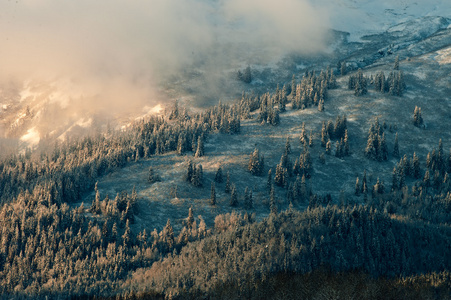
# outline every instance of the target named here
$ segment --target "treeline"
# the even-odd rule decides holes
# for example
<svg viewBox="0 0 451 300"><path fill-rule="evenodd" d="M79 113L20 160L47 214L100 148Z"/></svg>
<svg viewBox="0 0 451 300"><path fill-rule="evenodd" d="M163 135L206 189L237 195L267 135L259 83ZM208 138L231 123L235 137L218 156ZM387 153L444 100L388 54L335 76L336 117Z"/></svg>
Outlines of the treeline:
<svg viewBox="0 0 451 300"><path fill-rule="evenodd" d="M229 216L228 225L218 221L216 232L223 232L184 247L178 255L168 257L162 261L157 262L148 270L143 269L136 272L128 284L135 290L147 289L173 296L201 298L218 292L218 287L230 285L238 288L237 294L239 298L247 298L254 294L260 282L264 282L274 274L307 274L325 265L334 272L361 270L373 276L410 276L416 274L435 272L445 272L444 276L449 279L450 262L447 258L451 255L451 229L445 226L431 226L420 223L398 221L370 207L358 206L354 207L318 206L302 212L290 209L278 214L272 214L260 223L240 221L239 216Z"/></svg>

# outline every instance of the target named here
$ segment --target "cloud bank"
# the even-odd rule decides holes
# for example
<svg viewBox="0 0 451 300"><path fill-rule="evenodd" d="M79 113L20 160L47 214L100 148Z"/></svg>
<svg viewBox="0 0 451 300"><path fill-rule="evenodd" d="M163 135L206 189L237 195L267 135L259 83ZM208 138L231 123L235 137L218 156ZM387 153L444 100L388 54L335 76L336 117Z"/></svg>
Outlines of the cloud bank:
<svg viewBox="0 0 451 300"><path fill-rule="evenodd" d="M94 111L109 113L113 112L120 113L128 108L155 104L162 100L157 87L170 76L186 70L195 65L207 70L231 67L231 59L245 64L273 60L275 56L285 52L313 53L323 47L328 25L328 17L323 9L315 7L307 0L128 0L23 0L11 1L0 1L0 83L12 79L17 81L34 80L48 82L65 82L66 92L71 94L66 96L79 102L73 109L78 110L85 105L94 107Z"/></svg>

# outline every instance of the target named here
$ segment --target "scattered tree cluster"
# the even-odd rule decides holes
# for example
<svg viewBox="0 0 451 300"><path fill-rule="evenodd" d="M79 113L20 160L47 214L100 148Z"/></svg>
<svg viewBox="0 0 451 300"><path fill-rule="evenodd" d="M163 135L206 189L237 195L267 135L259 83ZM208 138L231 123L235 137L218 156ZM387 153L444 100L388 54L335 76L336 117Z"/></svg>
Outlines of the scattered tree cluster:
<svg viewBox="0 0 451 300"><path fill-rule="evenodd" d="M398 96L402 96L406 86L403 73L402 71L393 71L389 73L388 77L386 77L383 70L375 75L374 80L374 87L376 91L383 93L387 93L390 95Z"/></svg>
<svg viewBox="0 0 451 300"><path fill-rule="evenodd" d="M385 134L382 126L380 126L378 118L376 118L374 122L371 126L368 133L367 144L365 151L365 155L369 158L375 160L382 161L386 161L388 158L388 149L385 138Z"/></svg>
<svg viewBox="0 0 451 300"><path fill-rule="evenodd" d="M259 154L261 153L259 151L256 147L253 152L250 156L248 165L248 169L251 173L253 175L259 176L263 174L264 168L264 156Z"/></svg>
<svg viewBox="0 0 451 300"><path fill-rule="evenodd" d="M192 184L196 187L202 187L203 185L203 169L201 164L196 165L190 160L188 163L186 177L185 175L186 180Z"/></svg>
<svg viewBox="0 0 451 300"><path fill-rule="evenodd" d="M362 71L363 70L359 69L356 75L350 75L348 81L348 89L350 90L354 90L354 94L357 96L361 96L367 94L368 92L368 78L364 76Z"/></svg>
<svg viewBox="0 0 451 300"><path fill-rule="evenodd" d="M334 74L329 68L325 71L321 71L319 75L316 75L314 71L310 72L306 72L302 79L300 83L297 83L293 74L292 87L291 93L292 107L294 109L304 109L311 106L321 106L321 112L324 108L324 101L327 100L327 89L331 89L336 87L336 80Z"/></svg>
<svg viewBox="0 0 451 300"><path fill-rule="evenodd" d="M330 120L327 123L325 122L322 123L321 136L321 146L326 148L326 154L332 154L332 140L335 140L335 156L342 157L350 155L350 150L348 133L347 126L347 119L345 115L343 116L337 116L335 123Z"/></svg>

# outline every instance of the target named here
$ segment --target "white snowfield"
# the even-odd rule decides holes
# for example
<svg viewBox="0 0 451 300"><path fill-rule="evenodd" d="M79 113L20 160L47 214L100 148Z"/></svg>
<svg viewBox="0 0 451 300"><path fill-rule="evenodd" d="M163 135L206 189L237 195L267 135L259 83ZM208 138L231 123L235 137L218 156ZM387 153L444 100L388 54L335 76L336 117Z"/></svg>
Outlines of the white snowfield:
<svg viewBox="0 0 451 300"><path fill-rule="evenodd" d="M403 30L402 25L394 26L399 24L412 21L416 19L427 17L438 17L451 18L451 1L443 0L380 0L376 1L372 0L314 0L314 5L320 7L325 7L329 13L330 23L333 29L351 33L350 40L358 40L363 36L382 32L390 29L392 31ZM421 25L421 28L427 28L426 24L422 24L418 21L416 25ZM404 29L414 29L408 27Z"/></svg>

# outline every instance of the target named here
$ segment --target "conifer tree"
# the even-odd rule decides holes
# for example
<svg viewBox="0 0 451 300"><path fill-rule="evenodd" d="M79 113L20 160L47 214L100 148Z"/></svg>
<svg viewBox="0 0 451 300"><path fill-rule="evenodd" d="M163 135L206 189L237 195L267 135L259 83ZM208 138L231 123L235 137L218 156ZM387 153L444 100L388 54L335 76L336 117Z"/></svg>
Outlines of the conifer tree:
<svg viewBox="0 0 451 300"><path fill-rule="evenodd" d="M228 171L226 177L225 189L225 193L230 193L231 191L231 186L230 175Z"/></svg>
<svg viewBox="0 0 451 300"><path fill-rule="evenodd" d="M198 139L196 152L195 153L195 157L200 157L204 155L204 144L202 136L199 136Z"/></svg>
<svg viewBox="0 0 451 300"><path fill-rule="evenodd" d="M318 105L318 111L323 112L324 110L324 100L322 99L320 99Z"/></svg>
<svg viewBox="0 0 451 300"><path fill-rule="evenodd" d="M340 68L340 73L342 76L347 74L347 65L345 61L343 61L342 63L341 61Z"/></svg>
<svg viewBox="0 0 451 300"><path fill-rule="evenodd" d="M331 154L331 146L332 148L331 143L331 142L329 139L326 144L326 146L325 153L329 155Z"/></svg>
<svg viewBox="0 0 451 300"><path fill-rule="evenodd" d="M211 184L210 204L210 205L215 206L216 204L216 197L215 184L213 181Z"/></svg>
<svg viewBox="0 0 451 300"><path fill-rule="evenodd" d="M412 174L414 178L419 179L421 178L421 174L420 163L418 156L417 157L415 152L414 151L412 162Z"/></svg>
<svg viewBox="0 0 451 300"><path fill-rule="evenodd" d="M198 187L202 187L203 185L203 169L201 164L198 165L198 166L194 168L194 173L192 177L191 183L195 186Z"/></svg>
<svg viewBox="0 0 451 300"><path fill-rule="evenodd" d="M361 191L361 189L359 181L359 177L356 178L355 189L355 195L358 196L360 195Z"/></svg>
<svg viewBox="0 0 451 300"><path fill-rule="evenodd" d="M274 183L279 186L283 186L285 182L284 179L284 169L280 162L276 167L276 170L274 178Z"/></svg>
<svg viewBox="0 0 451 300"><path fill-rule="evenodd" d="M397 167L394 167L392 173L392 186L391 190L394 191L396 191L397 190L399 185L398 182L398 172L396 168Z"/></svg>
<svg viewBox="0 0 451 300"><path fill-rule="evenodd" d="M252 190L251 192L247 186L246 187L244 193L244 203L246 208L248 209L252 209L253 207Z"/></svg>
<svg viewBox="0 0 451 300"><path fill-rule="evenodd" d="M430 175L429 170L426 170L423 180L423 184L425 188L426 186L426 188L430 186Z"/></svg>
<svg viewBox="0 0 451 300"><path fill-rule="evenodd" d="M324 121L323 121L322 125L321 134L321 145L322 147L326 147L326 144L329 138L328 137L328 133L326 129L326 125Z"/></svg>
<svg viewBox="0 0 451 300"><path fill-rule="evenodd" d="M413 117L413 122L415 126L420 127L423 125L423 120L421 112L421 108L417 106L415 106Z"/></svg>
<svg viewBox="0 0 451 300"><path fill-rule="evenodd" d="M254 175L261 175L263 170L263 162L264 164L263 156L260 156L259 151L257 148L255 148L249 159L248 168L249 171Z"/></svg>
<svg viewBox="0 0 451 300"><path fill-rule="evenodd" d="M186 181L191 182L194 174L194 169L193 162L190 160L188 163L187 172L185 177Z"/></svg>
<svg viewBox="0 0 451 300"><path fill-rule="evenodd" d="M272 169L269 169L267 176L267 189L270 190L273 183L272 180Z"/></svg>
<svg viewBox="0 0 451 300"><path fill-rule="evenodd" d="M343 154L344 156L348 156L350 153L348 138L348 132L346 128L343 141L344 145L343 146Z"/></svg>
<svg viewBox="0 0 451 300"><path fill-rule="evenodd" d="M291 153L291 146L290 141L288 135L286 140L285 147L285 152L287 155Z"/></svg>
<svg viewBox="0 0 451 300"><path fill-rule="evenodd" d="M395 70L399 70L399 55L397 55L395 59L394 65L393 69Z"/></svg>
<svg viewBox="0 0 451 300"><path fill-rule="evenodd" d="M219 166L215 175L214 181L217 183L222 183L223 181L223 175L222 168L223 167Z"/></svg>
<svg viewBox="0 0 451 300"><path fill-rule="evenodd" d="M187 221L187 227L188 229L192 229L194 223L194 219L192 205L189 209L187 220L186 223Z"/></svg>
<svg viewBox="0 0 451 300"><path fill-rule="evenodd" d="M271 187L270 194L270 211L272 214L276 214L277 212L277 207L276 205L275 192L273 184Z"/></svg>
<svg viewBox="0 0 451 300"><path fill-rule="evenodd" d="M234 184L233 183L231 190L230 206L235 207L238 205L238 197L236 188Z"/></svg>
<svg viewBox="0 0 451 300"><path fill-rule="evenodd" d="M393 152L394 157L399 158L399 150L398 137L398 133L396 133L395 138Z"/></svg>
<svg viewBox="0 0 451 300"><path fill-rule="evenodd" d="M388 159L388 152L386 143L385 138L385 133L383 133L381 138L379 139L378 144L378 160L380 161L384 161Z"/></svg>
<svg viewBox="0 0 451 300"><path fill-rule="evenodd" d="M314 144L313 139L313 133L311 129L309 137L309 147L313 147Z"/></svg>

